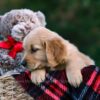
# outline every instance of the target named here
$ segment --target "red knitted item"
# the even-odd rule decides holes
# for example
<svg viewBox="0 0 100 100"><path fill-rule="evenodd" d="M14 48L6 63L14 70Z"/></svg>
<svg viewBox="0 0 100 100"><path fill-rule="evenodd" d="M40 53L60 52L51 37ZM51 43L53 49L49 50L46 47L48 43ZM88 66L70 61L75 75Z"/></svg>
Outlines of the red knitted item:
<svg viewBox="0 0 100 100"><path fill-rule="evenodd" d="M23 50L22 46L22 42L18 42L15 40L10 36L8 36L6 41L4 41L0 42L0 48L6 49L10 50L9 51L8 55L12 57L13 58L15 58L17 53L22 51Z"/></svg>

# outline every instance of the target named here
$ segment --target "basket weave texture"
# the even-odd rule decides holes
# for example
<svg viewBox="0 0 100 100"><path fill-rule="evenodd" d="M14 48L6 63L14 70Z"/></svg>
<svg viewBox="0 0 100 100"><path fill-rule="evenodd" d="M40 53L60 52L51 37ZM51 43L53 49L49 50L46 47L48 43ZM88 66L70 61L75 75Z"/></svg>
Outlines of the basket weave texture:
<svg viewBox="0 0 100 100"><path fill-rule="evenodd" d="M0 76L0 100L34 100L31 96L26 93L26 92L15 79L11 76L5 76L7 77Z"/></svg>

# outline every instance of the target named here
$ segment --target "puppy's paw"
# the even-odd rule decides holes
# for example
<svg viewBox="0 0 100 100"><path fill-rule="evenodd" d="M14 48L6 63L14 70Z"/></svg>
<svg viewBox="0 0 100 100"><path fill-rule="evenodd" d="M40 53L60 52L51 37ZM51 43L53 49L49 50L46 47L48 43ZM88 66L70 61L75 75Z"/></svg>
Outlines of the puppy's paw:
<svg viewBox="0 0 100 100"><path fill-rule="evenodd" d="M75 87L79 87L79 86L82 81L83 80L82 75L80 70L67 70L67 75L68 81L71 85Z"/></svg>
<svg viewBox="0 0 100 100"><path fill-rule="evenodd" d="M31 73L31 79L33 83L38 84L44 81L45 79L46 72L43 68L42 70L37 70Z"/></svg>

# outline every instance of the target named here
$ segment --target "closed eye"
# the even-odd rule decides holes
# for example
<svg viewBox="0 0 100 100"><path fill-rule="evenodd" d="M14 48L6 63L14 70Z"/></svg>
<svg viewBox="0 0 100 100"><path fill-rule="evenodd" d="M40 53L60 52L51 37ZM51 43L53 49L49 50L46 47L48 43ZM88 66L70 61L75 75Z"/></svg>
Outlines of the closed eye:
<svg viewBox="0 0 100 100"><path fill-rule="evenodd" d="M31 51L30 49L31 53L34 53L38 51L40 49L38 48L34 48L31 44Z"/></svg>

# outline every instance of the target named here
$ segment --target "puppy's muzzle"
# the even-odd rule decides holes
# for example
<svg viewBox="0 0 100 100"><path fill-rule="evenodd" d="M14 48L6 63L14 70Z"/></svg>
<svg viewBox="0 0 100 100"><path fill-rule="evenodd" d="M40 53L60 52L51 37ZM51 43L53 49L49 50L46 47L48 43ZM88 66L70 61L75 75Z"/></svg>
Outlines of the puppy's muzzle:
<svg viewBox="0 0 100 100"><path fill-rule="evenodd" d="M21 60L21 65L26 66L27 66L27 63L24 59L22 62Z"/></svg>

